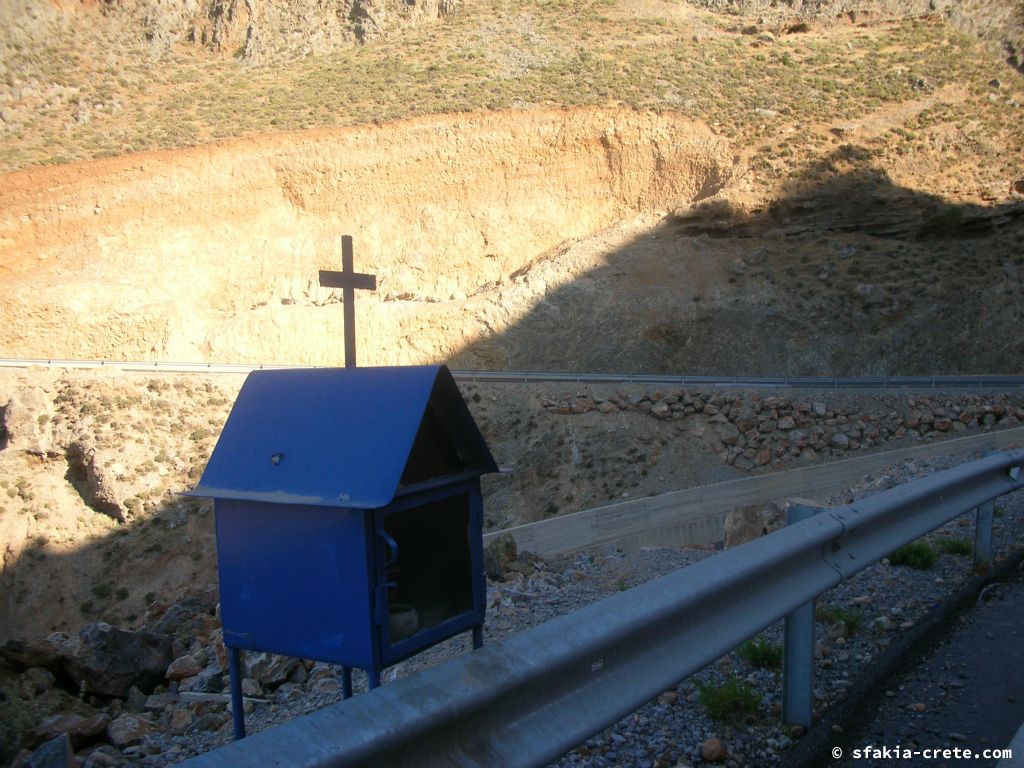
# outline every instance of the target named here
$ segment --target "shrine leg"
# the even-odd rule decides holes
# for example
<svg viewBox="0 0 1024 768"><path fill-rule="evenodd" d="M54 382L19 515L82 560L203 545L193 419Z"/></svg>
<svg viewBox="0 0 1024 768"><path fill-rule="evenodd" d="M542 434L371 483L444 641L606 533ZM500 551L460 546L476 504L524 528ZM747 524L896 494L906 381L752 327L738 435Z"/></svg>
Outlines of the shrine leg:
<svg viewBox="0 0 1024 768"><path fill-rule="evenodd" d="M230 647L228 651L229 672L230 680L233 728L235 741L245 737L244 712L241 684L240 657L240 652L238 648Z"/></svg>
<svg viewBox="0 0 1024 768"><path fill-rule="evenodd" d="M482 625L477 625L472 628L472 637L474 650L479 649L483 647L483 626Z"/></svg>
<svg viewBox="0 0 1024 768"><path fill-rule="evenodd" d="M347 666L342 666L342 698L345 699L351 698L353 694L352 689L352 669Z"/></svg>
<svg viewBox="0 0 1024 768"><path fill-rule="evenodd" d="M380 669L371 669L367 670L368 680L368 685L370 689L374 689L380 686Z"/></svg>

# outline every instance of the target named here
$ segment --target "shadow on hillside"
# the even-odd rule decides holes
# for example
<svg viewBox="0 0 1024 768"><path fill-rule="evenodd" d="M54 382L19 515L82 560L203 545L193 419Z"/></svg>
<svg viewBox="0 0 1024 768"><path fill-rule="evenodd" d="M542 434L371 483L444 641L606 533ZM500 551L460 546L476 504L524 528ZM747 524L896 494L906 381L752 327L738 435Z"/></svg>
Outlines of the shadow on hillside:
<svg viewBox="0 0 1024 768"><path fill-rule="evenodd" d="M659 226L605 256L603 266L547 292L524 317L506 331L463 348L449 362L455 368L690 374L771 375L848 375L962 373L1020 373L1024 339L1016 331L1022 318L1024 205L955 206L933 196L896 186L883 174L855 167L835 174L833 169L865 161L845 149L809 167L807 177L826 177L822 184L794 183L786 196L763 210L738 211L714 202L667 217ZM201 591L216 580L211 505L177 498L162 503L132 526L134 535L115 534L67 554L55 555L44 545L33 543L4 569L12 589L7 599L18 603L21 584L40 560L94 582L58 599L79 600L81 624L101 619L128 626L156 622L175 595L172 582ZM165 590L142 595L131 574L167 574Z"/></svg>
<svg viewBox="0 0 1024 768"><path fill-rule="evenodd" d="M53 616L68 608L80 617L79 626L95 621L104 621L121 626L157 623L169 605L176 600L206 594L209 586L216 584L216 571L212 502L173 496L157 503L138 517L120 525L109 535L93 539L75 551L55 554L53 545L43 537L33 538L15 561L5 563L5 625L1 636L32 640L19 632L11 617L19 613L21 604L32 596L25 587L29 579L49 579L52 573L72 574L72 579L56 596L57 605L46 607ZM46 631L64 631L63 627L51 624ZM105 514L93 507L92 514Z"/></svg>
<svg viewBox="0 0 1024 768"><path fill-rule="evenodd" d="M604 265L548 291L510 328L464 347L450 361L454 368L749 376L1019 373L1024 344L1013 332L1022 315L1024 204L993 206L953 205L935 196L894 185L885 174L867 168L868 157L847 146L805 168L803 180L791 183L785 196L762 210L740 211L719 200L671 214L658 227L604 256ZM518 279L530 281L529 269Z"/></svg>
<svg viewBox="0 0 1024 768"><path fill-rule="evenodd" d="M101 707L111 702L109 697L82 692L44 640L53 630L72 635L88 624L100 621L128 629L145 627L175 638L173 652L176 657L195 650L190 644L198 634L209 642L211 628L216 626L217 585L212 503L176 498L159 503L141 518L119 526L111 535L91 539L75 550L57 553L45 538L34 537L18 557L4 561L3 577L4 623L0 644L0 766L19 752L21 733L55 714L92 712L87 705ZM23 602L34 600L33 609L50 622L60 613L75 615L70 628L52 623L40 632L24 632L15 621L18 614L24 614ZM30 667L47 667L54 675L54 687L38 686L39 676L18 680L5 667L16 673ZM27 587L34 580L49 581L54 604L40 604Z"/></svg>

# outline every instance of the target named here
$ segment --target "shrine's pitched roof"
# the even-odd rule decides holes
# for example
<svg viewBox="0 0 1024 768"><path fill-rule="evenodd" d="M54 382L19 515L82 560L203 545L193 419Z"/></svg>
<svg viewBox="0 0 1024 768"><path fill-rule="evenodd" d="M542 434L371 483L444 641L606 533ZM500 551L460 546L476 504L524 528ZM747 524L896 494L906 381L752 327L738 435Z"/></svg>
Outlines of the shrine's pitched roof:
<svg viewBox="0 0 1024 768"><path fill-rule="evenodd" d="M412 367L303 369L255 371L245 381L198 486L187 495L213 498L351 508L376 508L388 505L402 488L450 475L481 475L498 469L449 371L445 366Z"/></svg>

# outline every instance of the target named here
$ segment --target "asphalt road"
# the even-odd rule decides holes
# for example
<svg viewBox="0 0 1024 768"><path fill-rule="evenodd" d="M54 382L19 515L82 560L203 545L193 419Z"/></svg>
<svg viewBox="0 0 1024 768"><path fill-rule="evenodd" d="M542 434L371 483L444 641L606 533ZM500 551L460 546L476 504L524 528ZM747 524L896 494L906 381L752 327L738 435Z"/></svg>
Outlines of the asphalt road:
<svg viewBox="0 0 1024 768"><path fill-rule="evenodd" d="M949 632L928 655L903 674L887 682L873 704L878 707L871 722L858 733L841 735L842 758L829 763L840 768L917 768L929 768L969 766L973 768L1024 766L1024 753L1002 761L985 750L1006 750L1024 722L1024 577L1019 570L1008 580L991 584L982 591L972 609L960 615Z"/></svg>

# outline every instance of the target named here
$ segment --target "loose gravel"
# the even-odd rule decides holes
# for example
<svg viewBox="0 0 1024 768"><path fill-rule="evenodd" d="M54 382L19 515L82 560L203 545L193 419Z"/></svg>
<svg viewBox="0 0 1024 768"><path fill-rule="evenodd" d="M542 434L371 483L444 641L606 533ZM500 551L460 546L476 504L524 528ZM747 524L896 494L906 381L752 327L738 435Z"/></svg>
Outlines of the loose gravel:
<svg viewBox="0 0 1024 768"><path fill-rule="evenodd" d="M718 763L733 768L779 765L799 734L780 726L781 668L755 668L734 651L598 734L552 765L558 768L676 768L706 764L701 747L710 739L721 739L728 755ZM814 694L816 714L844 698L855 680L892 641L950 595L972 575L972 556L944 553L938 542L955 539L973 540L973 515L965 515L926 537L938 554L934 566L926 570L892 566L887 560L868 568L819 598L816 631ZM632 555L613 548L546 561L535 559L525 573L511 573L506 581L489 583L485 641L490 643L716 554L712 549L645 549ZM164 767L231 740L231 720L224 705L210 702L195 724L181 735L160 731L117 754L108 748L87 759L85 766L132 764ZM339 670L331 665L315 664L303 678L286 683L264 697L268 702L247 706L247 725L251 733L340 701ZM754 688L758 702L756 711L731 722L714 721L700 703L700 686L718 686L733 677ZM908 461L867 478L844 495L827 501L840 505L975 457ZM1016 493L998 501L993 538L997 558L1004 558L1024 546L1024 495ZM390 681L470 649L467 635L446 642L385 672L384 681ZM770 644L782 644L782 621L764 630L763 639ZM365 677L355 672L355 691L365 690Z"/></svg>

